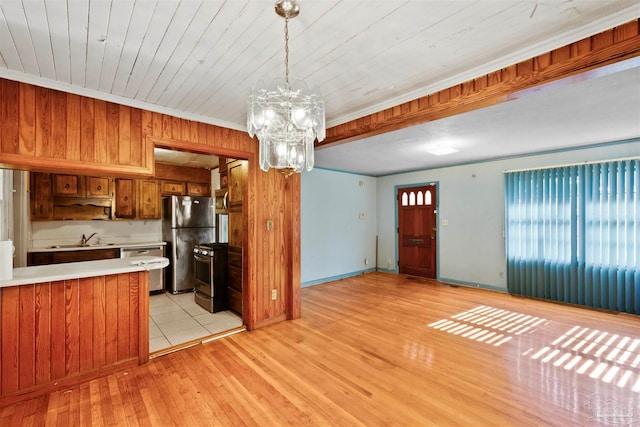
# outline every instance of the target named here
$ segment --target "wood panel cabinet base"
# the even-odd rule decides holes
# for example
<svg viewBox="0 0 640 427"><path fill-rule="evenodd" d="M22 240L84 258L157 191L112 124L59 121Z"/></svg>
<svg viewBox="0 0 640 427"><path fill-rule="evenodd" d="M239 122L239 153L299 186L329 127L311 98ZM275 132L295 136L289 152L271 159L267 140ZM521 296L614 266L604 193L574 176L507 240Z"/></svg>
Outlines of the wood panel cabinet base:
<svg viewBox="0 0 640 427"><path fill-rule="evenodd" d="M143 271L30 284L0 288L0 404L6 404L73 385L83 381L122 370L134 365L146 363L149 358L149 271Z"/></svg>

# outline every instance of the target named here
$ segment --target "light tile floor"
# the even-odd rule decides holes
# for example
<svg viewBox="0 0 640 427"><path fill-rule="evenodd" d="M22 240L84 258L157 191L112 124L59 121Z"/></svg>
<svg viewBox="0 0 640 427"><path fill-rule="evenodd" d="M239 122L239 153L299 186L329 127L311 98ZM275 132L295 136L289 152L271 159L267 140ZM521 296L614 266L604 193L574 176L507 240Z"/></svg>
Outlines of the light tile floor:
<svg viewBox="0 0 640 427"><path fill-rule="evenodd" d="M232 311L226 311L211 313L195 303L193 293L186 293L174 295L169 293L150 295L150 316L149 323L150 352L158 351L193 340L205 337L242 326L242 318Z"/></svg>

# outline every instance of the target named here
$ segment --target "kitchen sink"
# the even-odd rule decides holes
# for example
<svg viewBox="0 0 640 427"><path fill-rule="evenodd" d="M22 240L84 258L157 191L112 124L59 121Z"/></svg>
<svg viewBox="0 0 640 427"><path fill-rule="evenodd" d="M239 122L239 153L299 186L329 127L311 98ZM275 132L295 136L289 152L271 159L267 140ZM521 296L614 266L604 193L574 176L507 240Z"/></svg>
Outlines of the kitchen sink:
<svg viewBox="0 0 640 427"><path fill-rule="evenodd" d="M90 244L86 245L76 244L58 245L54 245L47 247L50 249L73 248L80 248L95 247L114 246L114 243L97 243L95 244Z"/></svg>

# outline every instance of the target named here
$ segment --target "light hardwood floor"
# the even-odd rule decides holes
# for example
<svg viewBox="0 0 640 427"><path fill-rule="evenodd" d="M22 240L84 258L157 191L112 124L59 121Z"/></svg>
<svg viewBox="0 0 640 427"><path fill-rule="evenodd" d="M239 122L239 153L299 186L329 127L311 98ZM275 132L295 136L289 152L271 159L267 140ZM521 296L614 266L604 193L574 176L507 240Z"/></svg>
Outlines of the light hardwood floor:
<svg viewBox="0 0 640 427"><path fill-rule="evenodd" d="M0 425L68 426L109 425L197 426L212 425L430 426L589 425L640 425L640 319L636 316L610 313L514 297L507 294L462 287L451 287L434 282L381 273L373 273L302 289L302 318L235 335L153 359L144 366L0 409Z"/></svg>

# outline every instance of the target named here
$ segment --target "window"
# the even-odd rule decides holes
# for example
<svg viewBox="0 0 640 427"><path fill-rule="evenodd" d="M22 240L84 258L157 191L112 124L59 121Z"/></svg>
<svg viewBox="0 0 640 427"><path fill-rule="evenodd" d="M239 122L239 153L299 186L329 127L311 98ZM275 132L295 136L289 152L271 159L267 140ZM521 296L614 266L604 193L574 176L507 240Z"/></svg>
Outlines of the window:
<svg viewBox="0 0 640 427"><path fill-rule="evenodd" d="M426 190L425 192L419 191L416 193L412 191L408 193L406 192L402 192L401 197L401 206L428 206L432 205L432 194L430 190Z"/></svg>
<svg viewBox="0 0 640 427"><path fill-rule="evenodd" d="M507 255L507 282L509 291L513 293L613 310L640 314L640 193L640 160L626 160L538 170L512 172L505 175Z"/></svg>

